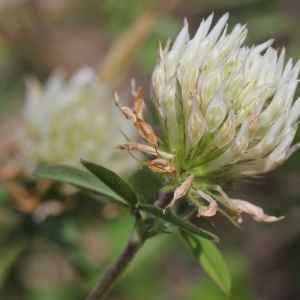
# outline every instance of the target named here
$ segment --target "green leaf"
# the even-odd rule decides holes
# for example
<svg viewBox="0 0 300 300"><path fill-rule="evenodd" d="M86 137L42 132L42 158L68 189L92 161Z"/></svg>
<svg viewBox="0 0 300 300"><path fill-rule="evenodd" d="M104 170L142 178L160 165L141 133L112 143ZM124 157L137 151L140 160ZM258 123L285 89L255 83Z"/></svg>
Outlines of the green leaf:
<svg viewBox="0 0 300 300"><path fill-rule="evenodd" d="M98 178L106 185L122 198L132 205L134 205L138 202L138 198L136 194L130 185L126 182L118 175L112 171L102 166L86 161L81 161L84 166L93 174Z"/></svg>
<svg viewBox="0 0 300 300"><path fill-rule="evenodd" d="M181 231L181 234L195 257L207 273L214 281L225 293L227 295L229 295L231 287L231 275L229 269L225 260L222 254L215 244L208 240L188 233L185 231Z"/></svg>
<svg viewBox="0 0 300 300"><path fill-rule="evenodd" d="M210 232L199 228L192 224L188 222L186 222L169 211L164 211L151 205L143 204L139 204L139 208L165 221L174 225L180 229L200 236L206 239L212 240L215 241L219 241L219 239L217 236Z"/></svg>
<svg viewBox="0 0 300 300"><path fill-rule="evenodd" d="M73 167L61 165L56 165L52 166L42 166L38 168L36 172L36 176L40 178L49 179L65 183L71 184L79 188L83 188L84 189L109 198L115 201L124 205L128 205L127 204L124 199L112 190L96 177L89 172L78 169Z"/></svg>
<svg viewBox="0 0 300 300"><path fill-rule="evenodd" d="M13 266L21 253L24 250L26 246L27 245L23 242L19 241L11 244L5 245L1 245L0 256L0 286L2 286L10 270Z"/></svg>

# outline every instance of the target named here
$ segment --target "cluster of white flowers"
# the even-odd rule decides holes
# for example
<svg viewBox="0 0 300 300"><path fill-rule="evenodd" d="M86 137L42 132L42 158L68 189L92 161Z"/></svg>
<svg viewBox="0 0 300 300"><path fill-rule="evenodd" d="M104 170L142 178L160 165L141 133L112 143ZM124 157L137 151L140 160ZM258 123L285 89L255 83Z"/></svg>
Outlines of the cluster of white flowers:
<svg viewBox="0 0 300 300"><path fill-rule="evenodd" d="M176 194L184 195L183 190L189 191L189 196L197 206L199 216L212 216L223 206L240 220L242 212L252 215L257 221L276 222L277 218L265 215L261 209L245 201L229 198L224 192L222 188L226 182L243 176L253 176L270 171L282 163L298 148L299 144L291 145L296 133L300 111L300 99L294 100L300 67L299 60L295 65L290 58L285 64L285 49L278 53L272 46L272 40L249 47L243 45L247 35L247 27L238 24L229 32L227 23L229 15L225 14L212 27L213 15L202 21L194 37L190 38L187 21L172 46L168 43L165 48L160 47L160 59L153 73L153 98L160 120L160 144L152 145L158 156L148 164L153 170L163 173L169 173L171 181L180 184ZM143 148L144 152L152 153L139 145L131 148L139 149ZM175 196L174 201L179 197Z"/></svg>
<svg viewBox="0 0 300 300"><path fill-rule="evenodd" d="M91 68L84 68L79 71L67 81L62 73L56 72L49 78L44 87L35 79L29 80L27 88L27 95L24 110L24 123L20 131L19 139L21 159L27 170L31 171L41 163L49 163L56 164L60 163L79 166L81 158L103 164L121 173L130 170L132 166L126 155L114 150L115 146L124 141L120 129L127 125L112 104L112 94L110 88L99 80L96 73Z"/></svg>
<svg viewBox="0 0 300 300"><path fill-rule="evenodd" d="M285 52L283 48L279 56L276 50L271 47L272 40L250 48L242 46L247 34L246 26L236 25L230 33L226 32L228 15L226 13L210 31L212 15L202 22L194 37L190 40L187 22L171 48L167 48L161 51L161 59L153 74L153 84L155 100L162 119L167 128L171 149L176 149L176 143L173 142L180 128L176 121L176 97L181 94L185 116L187 140L186 145L188 150L199 146L199 142L212 134L214 135L205 147L200 147L202 152L196 154L197 158L202 157L201 162L194 167L202 166L198 171L206 174L231 164L236 174L248 175L257 174L269 171L283 161L293 152L294 148L290 149L297 127L297 122L300 112L300 99L294 101L300 67L300 61L294 67L291 58L284 67Z"/></svg>

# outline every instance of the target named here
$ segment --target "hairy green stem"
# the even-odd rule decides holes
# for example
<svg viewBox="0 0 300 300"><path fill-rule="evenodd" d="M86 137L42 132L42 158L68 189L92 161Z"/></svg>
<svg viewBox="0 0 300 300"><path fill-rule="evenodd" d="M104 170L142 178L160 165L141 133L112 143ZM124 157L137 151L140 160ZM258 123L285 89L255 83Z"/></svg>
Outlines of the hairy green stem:
<svg viewBox="0 0 300 300"><path fill-rule="evenodd" d="M132 235L127 244L125 248L117 260L105 273L102 278L99 282L97 286L94 288L86 299L87 300L97 300L104 299L113 286L119 278L123 273L129 264L133 259L138 251L143 245L145 240L141 236L137 230L135 230Z"/></svg>
<svg viewBox="0 0 300 300"><path fill-rule="evenodd" d="M137 253L143 245L146 239L141 231L140 224L140 213L138 212L136 216L139 221L136 223L135 228L125 248L117 260L104 274L102 278L97 285L91 292L85 300L101 300L105 298L113 286L123 273L127 267L134 258ZM162 193L153 205L158 208L164 209L170 201L170 193L166 194Z"/></svg>

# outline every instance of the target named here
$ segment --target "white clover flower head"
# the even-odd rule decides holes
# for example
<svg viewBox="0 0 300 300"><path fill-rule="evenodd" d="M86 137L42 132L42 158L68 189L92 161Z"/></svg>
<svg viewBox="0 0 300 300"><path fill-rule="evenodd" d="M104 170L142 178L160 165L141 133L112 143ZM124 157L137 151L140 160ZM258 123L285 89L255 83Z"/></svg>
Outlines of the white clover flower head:
<svg viewBox="0 0 300 300"><path fill-rule="evenodd" d="M117 110L113 108L112 102L113 97L109 86L100 82L95 72L90 68L83 68L67 81L61 72L54 72L43 87L35 78L28 81L26 99L23 114L24 123L19 135L20 157L25 168L30 172L41 163L60 163L79 166L81 158L103 164L122 173L129 171L133 166L128 161L128 157L118 151L114 151L115 146L125 140L119 130L127 124Z"/></svg>
<svg viewBox="0 0 300 300"><path fill-rule="evenodd" d="M281 219L266 215L261 208L242 200L228 198L223 189L224 184L241 177L262 174L273 170L285 161L299 148L299 144L292 145L297 130L300 111L300 99L294 100L300 67L300 60L294 65L291 58L285 63L285 49L278 53L272 46L272 40L249 47L243 45L248 32L246 26L238 24L229 32L227 23L229 15L225 14L212 27L213 15L203 20L194 36L190 38L187 20L172 46L168 43L165 48L160 47L159 61L154 70L152 78L153 92L153 99L160 122L159 135L156 139L148 139L155 133L148 130L148 137L143 130L136 106L131 117L148 145L131 143L123 146L124 149L142 151L155 157L149 163L149 167L154 171L167 174L171 184L177 185L172 203L187 194L197 208L199 216L207 217L215 215L217 211L225 211L239 222L243 213L247 213L258 221L272 222Z"/></svg>

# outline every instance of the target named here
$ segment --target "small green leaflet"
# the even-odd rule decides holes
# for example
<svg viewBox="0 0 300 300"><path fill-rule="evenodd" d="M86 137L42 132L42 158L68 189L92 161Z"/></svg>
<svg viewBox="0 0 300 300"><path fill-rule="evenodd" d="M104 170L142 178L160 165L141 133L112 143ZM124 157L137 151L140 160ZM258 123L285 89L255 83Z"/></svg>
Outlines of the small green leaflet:
<svg viewBox="0 0 300 300"><path fill-rule="evenodd" d="M123 180L122 178L112 171L102 166L95 164L91 162L85 161L82 160L81 163L94 175L98 178L107 186L111 189L122 198L132 205L134 205L138 202L138 198L136 194L130 185Z"/></svg>
<svg viewBox="0 0 300 300"><path fill-rule="evenodd" d="M127 205L126 201L115 192L107 186L95 176L89 172L78 169L70 166L58 165L51 166L40 166L36 171L35 175L40 178L49 179L54 180L59 182L71 184L79 188L82 188L100 195L105 196L115 201L124 205Z"/></svg>
<svg viewBox="0 0 300 300"><path fill-rule="evenodd" d="M204 238L209 239L214 241L218 241L219 239L217 236L210 232L199 228L188 222L183 221L183 220L172 213L168 211L163 212L163 210L155 207L151 205L144 204L140 203L142 204L139 204L139 208L169 223L174 225L180 229L180 230L184 230L193 233L193 234L202 236Z"/></svg>
<svg viewBox="0 0 300 300"><path fill-rule="evenodd" d="M230 295L231 285L231 275L229 269L225 260L223 256L219 250L214 243L204 238L190 234L185 231L181 231L182 236L191 250L196 259L207 273L214 281L224 292L226 295Z"/></svg>

